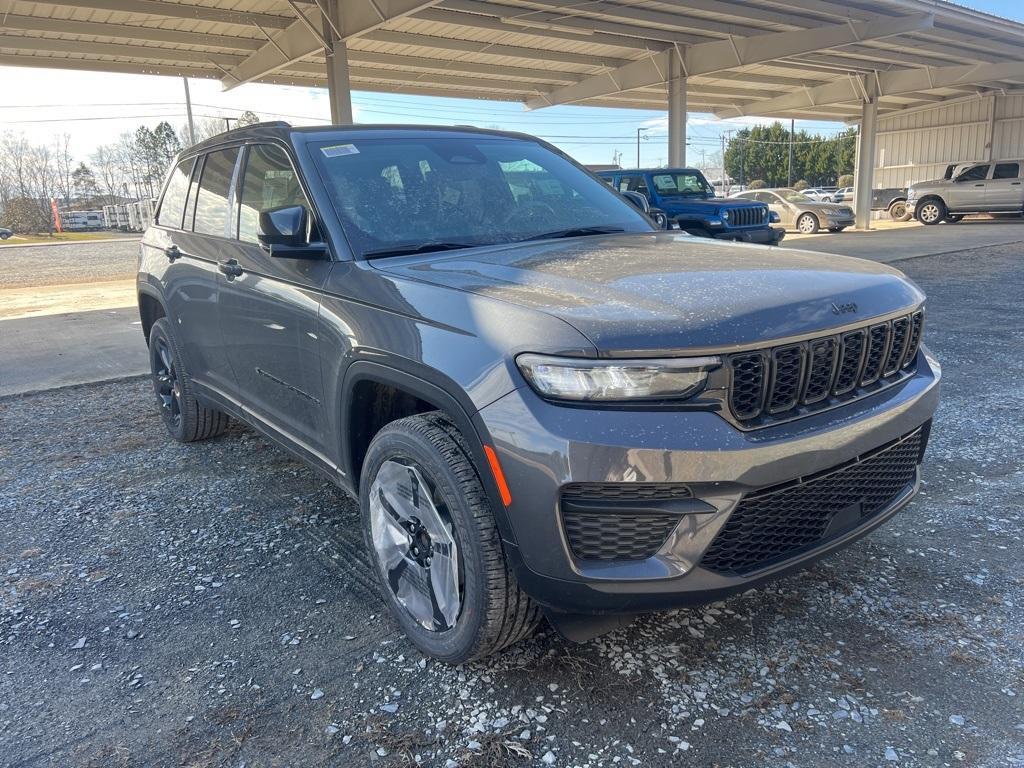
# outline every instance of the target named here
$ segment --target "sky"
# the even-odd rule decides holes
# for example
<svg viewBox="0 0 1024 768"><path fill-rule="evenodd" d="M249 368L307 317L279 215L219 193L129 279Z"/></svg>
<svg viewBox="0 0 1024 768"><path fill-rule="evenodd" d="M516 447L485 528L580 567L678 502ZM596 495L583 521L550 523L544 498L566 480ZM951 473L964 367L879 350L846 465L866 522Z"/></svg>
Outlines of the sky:
<svg viewBox="0 0 1024 768"><path fill-rule="evenodd" d="M0 67L0 82L4 83L0 115L0 130L20 132L39 142L68 132L76 158L85 161L95 148L142 124L152 126L164 118L180 129L186 125L183 84L181 78L5 67ZM637 129L641 132L639 165L661 165L667 160L667 118L665 112L566 106L527 112L519 103L374 93L355 91L352 100L357 123L458 124L527 132L546 139L584 163L613 163L629 166L637 162ZM250 109L264 119L284 119L298 126L330 122L326 89L248 84L223 93L218 80L189 80L195 118L234 116ZM690 113L688 120L688 164L705 167L719 163L722 132L748 124L773 122L762 118L739 118L722 122L708 114ZM971 0L970 7L1024 22L1024 5L1018 0ZM840 123L797 121L797 128L830 136L846 128Z"/></svg>

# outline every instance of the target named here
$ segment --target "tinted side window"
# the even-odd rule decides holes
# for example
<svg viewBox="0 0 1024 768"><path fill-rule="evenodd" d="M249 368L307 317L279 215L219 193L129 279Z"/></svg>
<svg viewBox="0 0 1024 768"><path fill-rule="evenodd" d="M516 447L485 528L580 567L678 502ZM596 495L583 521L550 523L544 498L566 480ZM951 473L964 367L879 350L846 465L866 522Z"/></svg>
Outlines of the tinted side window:
<svg viewBox="0 0 1024 768"><path fill-rule="evenodd" d="M157 223L161 225L177 228L181 227L182 218L193 160L190 159L179 164L173 171L160 206Z"/></svg>
<svg viewBox="0 0 1024 768"><path fill-rule="evenodd" d="M967 170L958 177L957 178L967 181L974 181L986 179L990 165L977 165Z"/></svg>
<svg viewBox="0 0 1024 768"><path fill-rule="evenodd" d="M182 226L186 231L191 231L193 227L198 191L199 181L202 171L204 161L204 157L200 156L195 163L189 188L188 196L185 207L185 214Z"/></svg>
<svg viewBox="0 0 1024 768"><path fill-rule="evenodd" d="M237 147L211 152L206 158L199 187L194 220L194 229L196 233L225 236L229 213L229 194L233 172L239 149Z"/></svg>
<svg viewBox="0 0 1024 768"><path fill-rule="evenodd" d="M646 180L644 176L623 176L619 183L619 191L632 191L641 193L647 195L648 191Z"/></svg>
<svg viewBox="0 0 1024 768"><path fill-rule="evenodd" d="M993 175L993 179L1016 179L1019 175L1019 163L1000 163L995 165L995 169Z"/></svg>
<svg viewBox="0 0 1024 768"><path fill-rule="evenodd" d="M257 243L258 219L260 211L299 205L304 207L311 213L309 205L285 151L275 145L252 145L248 149L240 199L238 237L241 241Z"/></svg>

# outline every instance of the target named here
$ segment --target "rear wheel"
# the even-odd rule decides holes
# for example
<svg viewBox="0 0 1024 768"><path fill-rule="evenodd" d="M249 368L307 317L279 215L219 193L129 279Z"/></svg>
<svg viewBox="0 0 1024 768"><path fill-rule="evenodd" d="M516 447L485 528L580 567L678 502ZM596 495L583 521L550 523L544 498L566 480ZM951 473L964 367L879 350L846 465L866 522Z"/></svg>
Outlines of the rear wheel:
<svg viewBox="0 0 1024 768"><path fill-rule="evenodd" d="M947 210L945 205L941 199L935 198L929 198L920 203L916 213L917 217L922 224L929 225L933 225L941 223L947 217Z"/></svg>
<svg viewBox="0 0 1024 768"><path fill-rule="evenodd" d="M223 433L228 425L228 417L220 411L204 406L195 398L191 381L172 333L170 323L165 316L155 321L149 333L149 353L154 390L162 419L171 437L180 442L191 442L211 438Z"/></svg>
<svg viewBox="0 0 1024 768"><path fill-rule="evenodd" d="M797 218L796 227L799 232L803 234L816 234L819 230L819 222L816 216L810 213L804 213Z"/></svg>
<svg viewBox="0 0 1024 768"><path fill-rule="evenodd" d="M385 601L410 640L425 654L448 663L460 663L489 655L533 633L542 616L539 608L519 587L506 563L491 508L463 437L451 421L437 412L408 417L386 425L369 445L361 476L360 497L365 541L377 571Z"/></svg>

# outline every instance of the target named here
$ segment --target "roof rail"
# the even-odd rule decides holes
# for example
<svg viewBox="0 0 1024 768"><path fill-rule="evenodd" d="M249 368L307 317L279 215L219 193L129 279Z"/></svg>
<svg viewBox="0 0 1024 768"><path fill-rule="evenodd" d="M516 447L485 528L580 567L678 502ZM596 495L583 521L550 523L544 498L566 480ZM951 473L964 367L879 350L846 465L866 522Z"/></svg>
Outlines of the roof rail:
<svg viewBox="0 0 1024 768"><path fill-rule="evenodd" d="M270 121L260 122L237 126L226 131L224 133L230 132L238 130L243 130L257 128L273 127L282 128L292 128L291 124L286 121L279 120L277 121Z"/></svg>

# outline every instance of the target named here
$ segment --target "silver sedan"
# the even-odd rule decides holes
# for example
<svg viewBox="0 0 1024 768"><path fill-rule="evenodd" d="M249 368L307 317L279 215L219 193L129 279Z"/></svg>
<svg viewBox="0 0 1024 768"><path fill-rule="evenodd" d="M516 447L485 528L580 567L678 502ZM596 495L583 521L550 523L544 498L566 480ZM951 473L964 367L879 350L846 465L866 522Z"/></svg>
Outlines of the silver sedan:
<svg viewBox="0 0 1024 768"><path fill-rule="evenodd" d="M831 232L838 232L854 224L854 211L850 207L843 205L816 201L791 188L768 188L737 193L731 196L767 204L770 210L778 214L781 224L788 229L794 229L803 234L813 234L824 228Z"/></svg>

